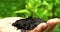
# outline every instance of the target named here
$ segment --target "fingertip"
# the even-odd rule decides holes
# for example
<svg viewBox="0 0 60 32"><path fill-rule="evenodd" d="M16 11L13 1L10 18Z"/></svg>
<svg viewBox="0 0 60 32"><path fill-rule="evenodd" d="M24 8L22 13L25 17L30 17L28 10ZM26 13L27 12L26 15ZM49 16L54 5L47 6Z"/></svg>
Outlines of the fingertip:
<svg viewBox="0 0 60 32"><path fill-rule="evenodd" d="M45 23L41 23L34 29L32 30L37 31L42 31L42 29L43 29L48 25Z"/></svg>
<svg viewBox="0 0 60 32"><path fill-rule="evenodd" d="M56 18L52 19L51 19L47 21L47 24L50 25L54 25L58 23L60 23L60 19Z"/></svg>
<svg viewBox="0 0 60 32"><path fill-rule="evenodd" d="M44 28L48 25L46 23L42 23L40 24L36 27L40 27L40 26Z"/></svg>

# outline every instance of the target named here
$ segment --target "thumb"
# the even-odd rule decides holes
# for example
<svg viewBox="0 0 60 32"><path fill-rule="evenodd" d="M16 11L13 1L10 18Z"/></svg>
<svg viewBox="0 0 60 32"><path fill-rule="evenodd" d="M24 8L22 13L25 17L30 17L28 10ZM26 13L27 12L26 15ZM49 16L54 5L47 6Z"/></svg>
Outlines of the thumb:
<svg viewBox="0 0 60 32"><path fill-rule="evenodd" d="M40 32L48 25L45 23L40 23L36 28L31 31L33 32Z"/></svg>

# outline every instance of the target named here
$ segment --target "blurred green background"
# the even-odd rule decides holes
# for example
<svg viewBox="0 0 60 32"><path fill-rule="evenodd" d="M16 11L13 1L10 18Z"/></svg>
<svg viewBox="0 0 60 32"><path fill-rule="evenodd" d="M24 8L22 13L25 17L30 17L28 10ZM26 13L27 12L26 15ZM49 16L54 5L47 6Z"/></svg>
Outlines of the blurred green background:
<svg viewBox="0 0 60 32"><path fill-rule="evenodd" d="M48 19L55 18L60 18L60 0L0 0L0 18L11 17L22 17L26 18L30 16L31 14L31 10L33 13L33 17L35 17L43 19L47 21ZM60 32L59 29L60 31L60 24L58 24L54 30L53 32Z"/></svg>

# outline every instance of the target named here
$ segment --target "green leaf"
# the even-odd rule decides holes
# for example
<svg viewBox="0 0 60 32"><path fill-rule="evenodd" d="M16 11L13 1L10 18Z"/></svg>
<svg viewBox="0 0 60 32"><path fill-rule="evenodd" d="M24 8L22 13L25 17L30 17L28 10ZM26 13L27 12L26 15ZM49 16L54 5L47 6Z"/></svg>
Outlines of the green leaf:
<svg viewBox="0 0 60 32"><path fill-rule="evenodd" d="M22 10L20 10L13 13L28 13L30 12L26 9Z"/></svg>
<svg viewBox="0 0 60 32"><path fill-rule="evenodd" d="M41 0L29 0L29 1L26 6L27 9L31 9L39 7L41 4Z"/></svg>
<svg viewBox="0 0 60 32"><path fill-rule="evenodd" d="M43 1L42 5L46 5L48 10L51 10L53 6L53 3L48 3L47 1Z"/></svg>
<svg viewBox="0 0 60 32"><path fill-rule="evenodd" d="M30 12L26 9L22 9L24 10L20 10L13 13L16 13L18 17L22 17L26 18L31 15Z"/></svg>

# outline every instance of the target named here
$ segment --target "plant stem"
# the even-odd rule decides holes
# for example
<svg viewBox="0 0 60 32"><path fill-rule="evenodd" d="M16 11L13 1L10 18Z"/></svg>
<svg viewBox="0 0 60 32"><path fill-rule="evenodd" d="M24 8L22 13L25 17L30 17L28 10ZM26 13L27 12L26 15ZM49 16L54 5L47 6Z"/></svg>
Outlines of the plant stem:
<svg viewBox="0 0 60 32"><path fill-rule="evenodd" d="M31 10L31 17L33 17L33 10L31 8L30 12Z"/></svg>
<svg viewBox="0 0 60 32"><path fill-rule="evenodd" d="M53 2L53 6L52 11L53 16L51 17L54 18L55 17L55 13L56 7L54 4L54 0Z"/></svg>

